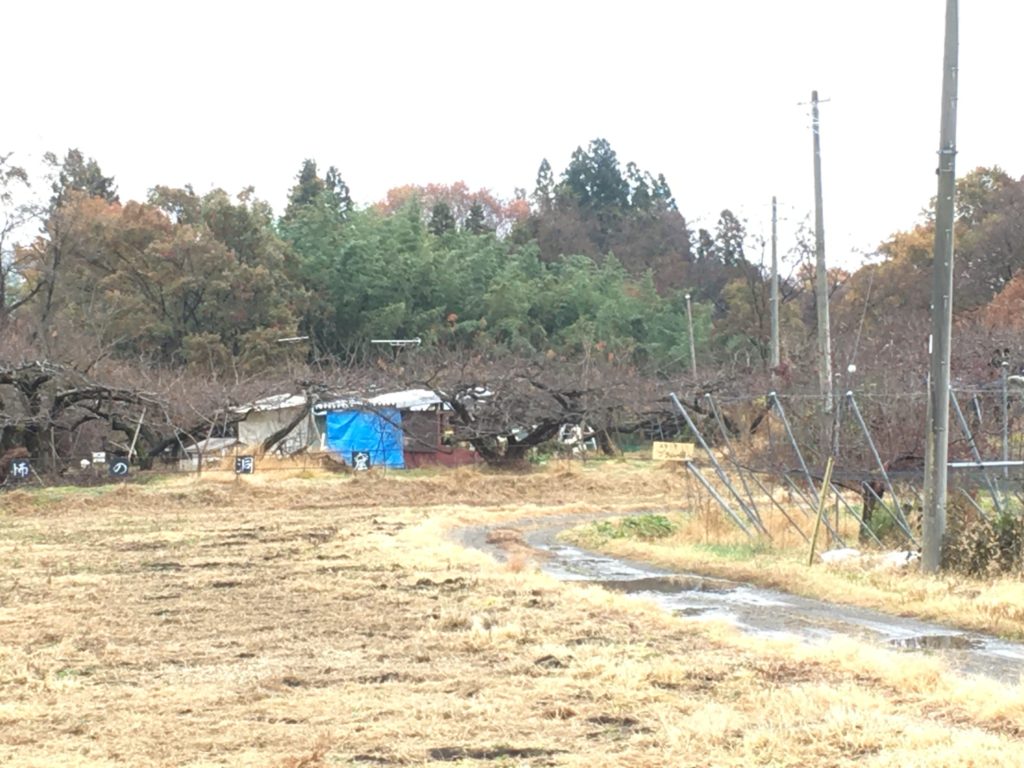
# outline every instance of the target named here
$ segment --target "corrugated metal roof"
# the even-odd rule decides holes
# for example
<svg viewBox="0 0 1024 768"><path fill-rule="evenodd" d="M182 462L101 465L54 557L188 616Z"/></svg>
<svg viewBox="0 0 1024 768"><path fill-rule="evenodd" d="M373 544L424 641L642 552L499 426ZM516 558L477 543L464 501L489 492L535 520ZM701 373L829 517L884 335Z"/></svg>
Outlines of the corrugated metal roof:
<svg viewBox="0 0 1024 768"><path fill-rule="evenodd" d="M203 453L216 452L222 451L232 447L239 443L238 437L218 437L202 440L185 448L187 454L194 454L198 451Z"/></svg>
<svg viewBox="0 0 1024 768"><path fill-rule="evenodd" d="M236 413L265 412L286 409L305 405L308 398L304 395L294 395L287 393L258 399L248 404L233 407L231 411Z"/></svg>
<svg viewBox="0 0 1024 768"><path fill-rule="evenodd" d="M380 394L369 398L348 397L313 403L313 414L322 415L331 411L340 411L363 407L393 407L402 411L427 411L444 403L433 390L417 388ZM267 412L303 406L307 403L306 395L292 395L287 393L267 397L230 409L236 413Z"/></svg>
<svg viewBox="0 0 1024 768"><path fill-rule="evenodd" d="M392 407L402 411L428 411L439 405L443 405L443 401L434 391L425 389L411 389L386 393L367 398L345 398L321 402L314 404L313 409L314 414L321 415L334 411L343 411L359 408Z"/></svg>
<svg viewBox="0 0 1024 768"><path fill-rule="evenodd" d="M441 404L442 400L434 391L426 389L410 389L402 391L382 394L369 399L369 402L375 405L392 406L399 410L418 411L424 411L429 410L434 406Z"/></svg>

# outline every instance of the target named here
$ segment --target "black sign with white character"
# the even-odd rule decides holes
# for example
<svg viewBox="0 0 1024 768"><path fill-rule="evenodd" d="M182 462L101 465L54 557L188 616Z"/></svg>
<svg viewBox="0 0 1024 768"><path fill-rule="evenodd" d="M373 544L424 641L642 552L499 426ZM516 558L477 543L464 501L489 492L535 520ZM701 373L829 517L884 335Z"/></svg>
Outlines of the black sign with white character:
<svg viewBox="0 0 1024 768"><path fill-rule="evenodd" d="M14 459L10 461L9 472L9 477L16 482L23 481L29 479L31 474L31 467L29 459Z"/></svg>

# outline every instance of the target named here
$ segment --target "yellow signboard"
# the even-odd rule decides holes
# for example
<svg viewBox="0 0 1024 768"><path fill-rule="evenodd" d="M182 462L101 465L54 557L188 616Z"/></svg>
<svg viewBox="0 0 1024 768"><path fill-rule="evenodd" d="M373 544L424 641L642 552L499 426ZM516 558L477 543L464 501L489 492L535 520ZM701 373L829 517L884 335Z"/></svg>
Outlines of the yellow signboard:
<svg viewBox="0 0 1024 768"><path fill-rule="evenodd" d="M694 455L694 443L664 442L654 441L652 451L652 458L657 461L684 461L693 459Z"/></svg>

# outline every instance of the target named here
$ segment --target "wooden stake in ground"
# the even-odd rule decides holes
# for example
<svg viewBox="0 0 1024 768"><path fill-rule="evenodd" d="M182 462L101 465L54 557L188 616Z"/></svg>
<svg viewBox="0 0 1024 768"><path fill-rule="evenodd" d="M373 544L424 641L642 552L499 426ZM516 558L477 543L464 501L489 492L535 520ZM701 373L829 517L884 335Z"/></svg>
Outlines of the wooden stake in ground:
<svg viewBox="0 0 1024 768"><path fill-rule="evenodd" d="M808 565L813 565L813 559L815 554L816 542L824 513L828 491L830 486L834 460L830 455L827 462L822 485L822 490L819 499L819 503L816 521L810 543L810 551Z"/></svg>
<svg viewBox="0 0 1024 768"><path fill-rule="evenodd" d="M128 457L129 464L131 462L141 428L143 424L146 412L148 406L144 406L134 433L129 450Z"/></svg>

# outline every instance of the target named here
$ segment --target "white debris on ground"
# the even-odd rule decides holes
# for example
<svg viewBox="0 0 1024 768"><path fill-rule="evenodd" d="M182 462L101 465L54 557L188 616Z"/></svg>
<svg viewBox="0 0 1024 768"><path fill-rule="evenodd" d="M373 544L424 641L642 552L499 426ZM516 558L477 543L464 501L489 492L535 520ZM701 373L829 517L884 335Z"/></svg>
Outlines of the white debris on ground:
<svg viewBox="0 0 1024 768"><path fill-rule="evenodd" d="M867 553L851 548L843 548L818 553L821 560L824 564L880 570L894 570L906 568L917 563L920 559L920 552L908 550L901 550L883 553Z"/></svg>
<svg viewBox="0 0 1024 768"><path fill-rule="evenodd" d="M862 557L862 553L859 550L851 548L843 548L818 553L820 558L824 563L837 563L850 560L856 558Z"/></svg>

